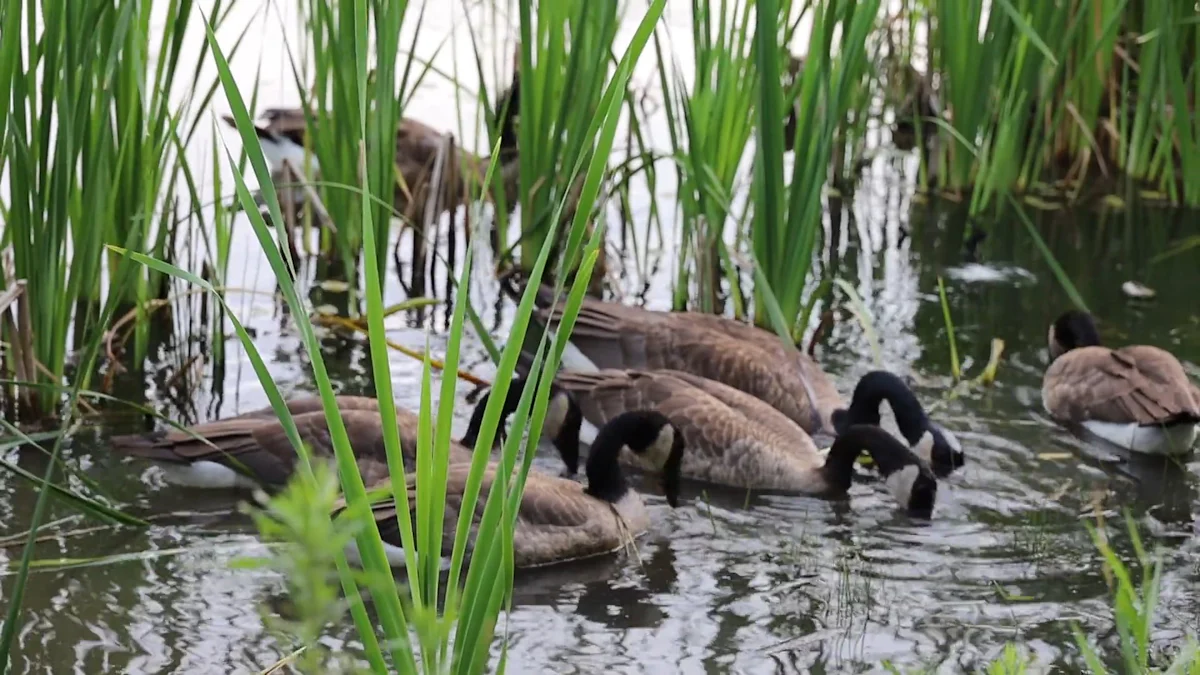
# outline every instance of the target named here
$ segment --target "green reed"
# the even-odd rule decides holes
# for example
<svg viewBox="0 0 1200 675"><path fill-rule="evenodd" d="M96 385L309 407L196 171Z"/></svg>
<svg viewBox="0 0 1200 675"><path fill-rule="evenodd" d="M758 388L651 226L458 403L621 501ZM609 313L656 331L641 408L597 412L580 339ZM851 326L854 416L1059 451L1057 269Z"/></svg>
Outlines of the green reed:
<svg viewBox="0 0 1200 675"><path fill-rule="evenodd" d="M794 342L807 328L796 323L805 312L804 292L819 234L823 231L823 193L834 152L836 135L856 102L856 93L866 69L866 42L879 10L879 1L830 0L812 4L813 22L805 64L798 78L798 91L794 105L797 117L791 173L785 176L783 130L780 119L785 107L781 82L783 56L777 46L780 33L781 5L774 0L758 0L754 41L759 74L758 127L754 161L753 210L749 233L756 265L755 306L776 305L780 311L775 320L760 312L756 318L760 325L770 325ZM766 295L774 295L774 301L767 303ZM834 34L841 36L835 45Z"/></svg>
<svg viewBox="0 0 1200 675"><path fill-rule="evenodd" d="M384 333L381 280L375 265L365 265L366 305L377 397L380 402L388 460L398 501L413 508L401 508L401 536L407 556L409 610L402 605L368 502L368 497L334 399L334 391L310 322L297 323L325 409L348 516L357 520L356 538L366 575L360 577L370 590L379 619L378 632L364 610L355 575L351 574L340 549L333 560L373 671L386 673L389 666L403 672L481 672L486 666L500 608L511 587L511 540L516 510L547 407L549 387L540 387L535 402L532 387L525 390L515 417L523 425L532 407L531 433L519 468L516 462L522 449L521 434L512 434L505 446L496 477L481 509L479 531L464 579L462 570L471 525L499 415L533 308L533 297L550 257L558 220L551 222L550 237L533 264L530 285L521 303L499 365L465 495L463 514L457 525L445 604L438 612L439 567L450 431L457 381L452 377L443 379L436 419L433 415L431 375L427 360L423 382L417 467L405 467L400 452ZM596 149L587 165L580 192L580 208L567 234L568 252L581 253L583 263L568 306L566 329L576 312L602 239L598 229L584 246L586 217L597 197L615 132L617 117L629 75L665 5L661 0L652 5L598 101L597 114L585 129ZM211 30L209 40L232 112L273 221L282 226L279 204L261 150L255 142L252 120ZM237 194L294 317L309 315L292 281L292 272L240 174L235 173ZM369 16L361 5L353 15L350 46L354 46L358 120L352 129L361 164L369 161L365 144L369 136L367 66ZM297 479L315 483L311 461L281 396L246 330L232 313L229 317L300 459ZM456 303L445 362L446 373L456 371L467 303ZM213 286L190 272L141 254L126 252L141 263L213 292ZM370 209L359 209L364 253L371 260L380 246ZM542 379L552 375L564 344L558 341ZM470 254L458 281L464 289L470 280ZM405 477L416 477L416 495L409 494Z"/></svg>
<svg viewBox="0 0 1200 675"><path fill-rule="evenodd" d="M186 164L181 150L197 127L187 120L192 104L206 102L214 87L202 82L199 68L188 74L179 67L187 36L203 18L190 0L79 1L41 0L34 2L5 2L2 14L4 40L0 50L0 122L0 174L8 183L8 202L4 207L4 243L12 249L13 277L0 280L4 288L17 279L26 279L31 311L27 337L36 368L31 381L61 383L69 347L83 347L83 338L100 329L97 307L105 286L116 278L122 259L102 253L111 244L168 258L178 196L174 189ZM166 291L160 274L138 267L139 273L117 288L117 301L139 307ZM34 394L25 398L45 413L57 406L58 399ZM144 354L148 335L146 324L139 322L135 342L137 358ZM209 19L218 26L229 11L230 3L217 1ZM15 345L23 343L12 335L4 336ZM150 27L164 21L164 32Z"/></svg>
<svg viewBox="0 0 1200 675"><path fill-rule="evenodd" d="M723 0L716 7L707 2L693 1L693 60L695 72L690 91L685 87L678 63L667 56L657 33L654 39L660 65L659 78L667 104L665 109L679 187L679 208L682 214L680 239L684 246L678 259L675 305L681 309L687 304L689 283L694 274L698 293L698 309L714 312L723 277L736 285L738 276L729 259L724 238L726 225L734 215L734 196L744 172L743 162L754 129L756 66L751 50L753 38L751 27L753 1Z"/></svg>
<svg viewBox="0 0 1200 675"><path fill-rule="evenodd" d="M519 3L520 35L520 97L518 119L520 234L521 266L528 271L558 221L571 218L578 207L579 172L591 162L596 152L593 132L609 72L619 20L618 3L568 0L560 2Z"/></svg>
<svg viewBox="0 0 1200 675"><path fill-rule="evenodd" d="M1188 5L1170 0L1074 0L1060 6L1028 0L999 0L989 6L982 0L931 3L930 64L941 80L940 94L951 117L939 121L939 145L928 166L943 189L972 192L971 212L978 213L995 204L995 197L1065 177L1081 182L1091 179L1122 176L1154 185L1178 203L1200 204L1200 165L1196 153L1200 130L1194 110L1196 75L1200 61L1200 39Z"/></svg>
<svg viewBox="0 0 1200 675"><path fill-rule="evenodd" d="M409 4L406 0L384 3L330 3L323 0L311 0L302 6L311 55L312 83L304 80L308 73L294 70L309 127L318 131L305 136L312 156L319 162L321 175L317 189L331 221L336 225L331 244L343 263L347 277L354 279L366 235L362 228L369 225L376 240L387 243L393 211L393 195L400 186L395 167L395 132L407 92L413 63L411 56L401 61L399 35ZM358 45L357 22L361 13L374 44L371 54L371 76L361 80L357 76L358 65L366 63L366 45ZM360 149L353 139L363 138L358 129L360 118L366 120L365 163L361 161ZM386 246L380 245L371 261L381 272L386 265ZM312 179L311 166L292 167ZM352 189L365 181L366 192ZM370 211L370 220L363 219L362 211Z"/></svg>

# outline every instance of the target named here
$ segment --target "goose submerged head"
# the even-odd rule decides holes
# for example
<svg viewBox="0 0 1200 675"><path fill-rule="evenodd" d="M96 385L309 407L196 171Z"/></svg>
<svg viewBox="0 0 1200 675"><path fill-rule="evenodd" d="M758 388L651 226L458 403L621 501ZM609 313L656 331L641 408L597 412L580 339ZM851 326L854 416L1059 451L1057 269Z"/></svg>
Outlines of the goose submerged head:
<svg viewBox="0 0 1200 675"><path fill-rule="evenodd" d="M946 477L966 463L961 444L955 435L940 424L931 421L916 396L908 386L895 374L885 371L872 371L861 378L854 391L849 409L836 409L830 417L835 429L839 435L852 426L863 425L879 426L880 422L880 406L885 400L890 405L900 431L914 451L932 467L937 476Z"/></svg>
<svg viewBox="0 0 1200 675"><path fill-rule="evenodd" d="M1089 346L1099 346L1101 342L1094 320L1090 314L1076 310L1070 310L1059 316L1050 326L1048 332L1048 342L1051 361L1073 349Z"/></svg>
<svg viewBox="0 0 1200 675"><path fill-rule="evenodd" d="M568 392L551 383L550 388L550 398L543 426L543 434L550 439L558 450L565 466L563 475L569 477L578 474L580 433L583 417L578 405ZM502 430L509 417L517 408L528 381L522 376L511 380L498 422ZM478 437L491 391L482 394L476 405L462 444L473 447Z"/></svg>
<svg viewBox="0 0 1200 675"><path fill-rule="evenodd" d="M664 494L671 507L678 506L681 478L684 439L678 428L663 414L650 410L635 410L622 413L608 421L598 432L589 454L587 469L589 494L614 502L626 488L618 464L618 456L622 448L628 448L649 471L659 474Z"/></svg>
<svg viewBox="0 0 1200 675"><path fill-rule="evenodd" d="M875 425L854 425L846 428L839 435L830 451L825 470L830 480L839 488L848 488L854 462L864 449L869 453L894 499L912 518L931 519L937 492L937 479L928 464L892 435Z"/></svg>

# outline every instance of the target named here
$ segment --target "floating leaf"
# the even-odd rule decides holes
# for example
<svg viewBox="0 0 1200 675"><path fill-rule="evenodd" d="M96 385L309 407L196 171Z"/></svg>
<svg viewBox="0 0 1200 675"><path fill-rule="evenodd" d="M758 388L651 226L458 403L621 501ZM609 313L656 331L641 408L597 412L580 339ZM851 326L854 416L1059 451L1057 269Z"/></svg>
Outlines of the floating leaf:
<svg viewBox="0 0 1200 675"><path fill-rule="evenodd" d="M1051 202L1040 198L1034 195L1026 195L1023 201L1034 208L1044 211L1053 211L1060 210L1064 207L1061 203Z"/></svg>
<svg viewBox="0 0 1200 675"><path fill-rule="evenodd" d="M1059 461L1071 459L1074 456L1068 452L1047 452L1043 453L1038 453L1037 458L1048 461Z"/></svg>
<svg viewBox="0 0 1200 675"><path fill-rule="evenodd" d="M1110 194L1103 197L1100 199L1102 205L1108 208L1116 210L1122 210L1126 208L1126 201L1119 196Z"/></svg>
<svg viewBox="0 0 1200 675"><path fill-rule="evenodd" d="M1156 291L1138 282L1130 280L1123 283L1121 287L1123 292L1130 298L1143 299L1148 299L1156 296Z"/></svg>
<svg viewBox="0 0 1200 675"><path fill-rule="evenodd" d="M348 292L350 288L350 284L345 281L333 279L327 279L320 282L318 285L322 290L333 293L343 293Z"/></svg>

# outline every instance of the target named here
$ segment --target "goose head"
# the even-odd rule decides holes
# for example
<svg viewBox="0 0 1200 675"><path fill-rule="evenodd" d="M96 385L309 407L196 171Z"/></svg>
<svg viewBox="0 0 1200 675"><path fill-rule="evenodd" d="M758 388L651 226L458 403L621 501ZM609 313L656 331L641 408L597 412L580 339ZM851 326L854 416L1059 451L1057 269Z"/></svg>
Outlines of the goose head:
<svg viewBox="0 0 1200 675"><path fill-rule="evenodd" d="M572 477L578 474L580 433L583 417L578 405L568 392L551 383L550 388L550 398L543 426L543 434L549 437L559 452L565 466L563 476ZM501 432L497 434L497 440L501 437L503 428L509 417L517 408L528 380L524 377L516 377L511 380L499 420ZM482 395L476 405L462 443L471 448L477 439L491 392L490 390Z"/></svg>
<svg viewBox="0 0 1200 675"><path fill-rule="evenodd" d="M890 405L900 430L912 449L932 467L938 476L945 477L966 463L961 444L955 435L940 424L930 420L923 407L911 389L895 374L881 370L869 372L861 378L854 391L849 409L835 410L831 417L835 430L839 435L852 425L880 425L880 406L885 400Z"/></svg>
<svg viewBox="0 0 1200 675"><path fill-rule="evenodd" d="M870 454L894 499L912 517L927 519L931 517L937 494L937 479L928 464L915 453L889 433L875 425L852 425L841 431L829 453L823 470L831 487L843 491L849 488L856 459L865 450Z"/></svg>
<svg viewBox="0 0 1200 675"><path fill-rule="evenodd" d="M652 410L635 410L624 412L611 419L600 428L590 450L587 464L588 492L597 497L614 501L628 489L624 482L618 460L622 448L627 448L650 472L658 474L667 501L673 507L678 506L684 445L683 436L664 414Z"/></svg>
<svg viewBox="0 0 1200 675"><path fill-rule="evenodd" d="M1093 317L1088 313L1076 310L1070 310L1059 316L1049 327L1048 338L1050 357L1052 361L1068 351L1081 347L1092 346L1099 346L1101 342Z"/></svg>

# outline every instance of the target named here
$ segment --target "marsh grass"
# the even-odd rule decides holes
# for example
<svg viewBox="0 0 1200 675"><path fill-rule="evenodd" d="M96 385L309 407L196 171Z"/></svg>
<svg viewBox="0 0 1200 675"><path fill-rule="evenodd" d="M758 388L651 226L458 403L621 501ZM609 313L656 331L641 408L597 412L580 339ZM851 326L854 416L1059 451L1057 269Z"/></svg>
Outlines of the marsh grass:
<svg viewBox="0 0 1200 675"><path fill-rule="evenodd" d="M798 92L794 104L797 120L790 174L785 176L783 130L780 117L784 111L781 54L777 47L784 11L791 3L759 0L756 13L755 50L759 73L758 123L753 186L754 208L750 226L750 237L755 263L756 282L755 289L756 307L775 306L779 312L773 320L767 312L755 314L759 325L773 326L780 336L795 343L808 327L797 323L806 314L804 292L824 220L823 193L834 154L836 134L855 102L853 95L866 67L866 41L879 10L879 1L830 0L809 5L813 20L804 67L797 79Z"/></svg>
<svg viewBox="0 0 1200 675"><path fill-rule="evenodd" d="M1121 177L1155 186L1177 203L1196 205L1200 196L1197 154L1198 127L1193 100L1200 44L1190 7L1172 0L1071 2L1062 7L1028 0L999 0L989 6L981 0L935 3L930 6L930 64L941 80L940 93L952 115L939 121L940 149L931 155L932 170L943 189L971 192L971 213L981 213L1010 191L1026 191L1065 177L1075 185Z"/></svg>
<svg viewBox="0 0 1200 675"><path fill-rule="evenodd" d="M403 672L481 672L486 666L499 612L512 584L511 538L523 486L546 411L548 386L524 390L514 421L521 426L532 416L528 445L522 446L521 434L513 434L505 444L496 475L479 513L480 526L464 576L465 553L475 509L465 507L457 524L444 605L438 612L442 526L450 434L457 377L443 378L436 417L433 410L430 365L426 354L422 391L416 467L405 467L400 453L383 322L384 312L378 268L370 264L364 266L369 343L389 465L395 499L414 508L400 508L401 537L407 557L409 603L402 604L369 507L369 500L335 402L333 388L311 325L305 320L297 324L325 410L348 518L353 521L365 576L352 574L340 549L331 556L372 671L387 672L389 666ZM663 0L653 3L598 101L597 112L576 142L593 147L581 186L579 208L566 235L567 259L581 259L580 276L570 296L561 342L569 331L602 239L600 228L585 242L586 215L598 195L628 77L665 5ZM465 505L477 504L488 457L504 400L534 304L534 294L552 253L548 243L538 253L505 350L502 354L484 420L463 501ZM207 35L232 113L274 223L282 228L279 203L247 109L212 30ZM243 178L235 173L238 197L293 316L309 315L293 283L293 269L278 247ZM353 46L358 116L350 136L357 139L360 166L368 161L368 13L360 4L351 17L353 29L344 46ZM242 325L232 313L228 316L300 459L296 478L315 490L318 485L310 457L263 360ZM213 292L211 283L173 265L133 251L119 251L142 264ZM445 361L446 371L456 371L467 302L455 306ZM373 261L383 240L377 236L371 209L359 209L364 256ZM366 613L359 590L359 579L370 590L380 629ZM555 342L542 381L551 377L565 344ZM469 252L458 285L467 289L471 269ZM416 494L409 494L405 476L415 476ZM369 181L363 180L363 193L370 194ZM551 222L550 235L558 229L557 218Z"/></svg>
<svg viewBox="0 0 1200 675"><path fill-rule="evenodd" d="M595 206L579 201L580 173L598 154L592 133L599 115L613 57L613 47L619 21L617 2L596 3L585 0L566 0L561 2L519 3L520 39L520 72L517 141L519 157L520 265L529 271L547 239L556 247L562 244L550 236L559 230L554 224L574 218L577 209L588 215ZM575 261L563 268L569 275Z"/></svg>
<svg viewBox="0 0 1200 675"><path fill-rule="evenodd" d="M8 184L8 202L4 207L4 238L12 253L12 277L0 280L4 288L24 279L31 309L26 333L35 382L62 383L69 346L84 348L85 337L101 330L99 305L106 287L114 284L120 304L140 307L165 291L160 273L142 268L124 284L116 284L121 258L103 254L107 244L169 258L177 197L175 187L187 165L181 149L196 130L196 120L187 120L192 104L204 107L216 84L202 81L199 69L187 74L179 66L187 35L202 19L191 0L135 1L128 2L45 0L7 3L3 16L4 45L0 48L0 95L8 104L0 108L0 175ZM27 391L26 402L42 414L54 412L62 400ZM148 333L145 322L137 323L135 357L144 356ZM210 15L215 27L226 17L231 3L217 1ZM166 31L151 30L151 24L165 19ZM13 334L4 335L11 344L25 344ZM78 372L85 387L89 372Z"/></svg>

